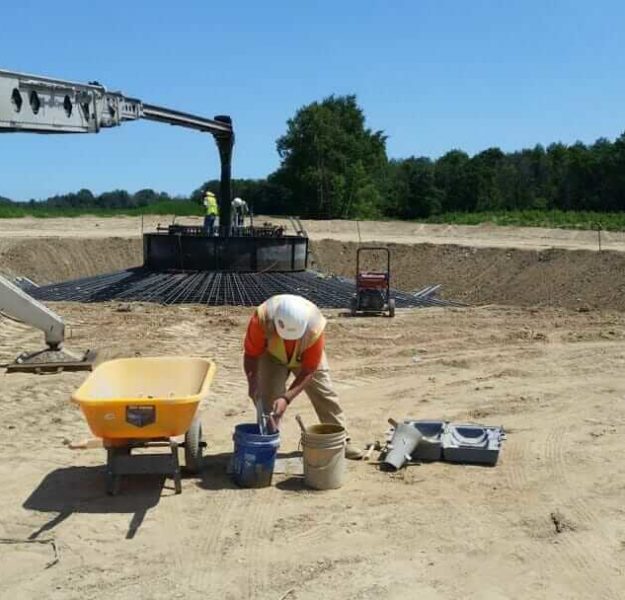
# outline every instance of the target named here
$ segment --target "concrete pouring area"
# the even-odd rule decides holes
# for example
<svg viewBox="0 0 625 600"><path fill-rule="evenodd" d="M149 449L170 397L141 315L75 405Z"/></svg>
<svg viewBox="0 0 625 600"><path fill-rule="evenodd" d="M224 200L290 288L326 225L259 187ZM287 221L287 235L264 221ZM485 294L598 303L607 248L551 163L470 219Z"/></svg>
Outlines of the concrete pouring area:
<svg viewBox="0 0 625 600"><path fill-rule="evenodd" d="M133 598L384 599L406 598L406 591L424 598L621 598L625 577L622 567L625 537L622 503L625 473L620 454L625 426L625 371L624 254L616 248L601 253L580 244L575 231L526 235L520 230L467 229L441 243L442 231L413 234L416 224L360 224L365 241L389 244L393 257L392 285L406 296L440 283L439 298L463 302L471 306L435 306L398 310L396 318L348 317L343 308L325 308L329 366L355 441L362 446L384 439L388 418L504 426L507 437L494 468L438 462L416 464L388 473L369 462L349 462L344 487L321 493L304 488L298 470L290 468L301 437L294 414L313 424L316 418L306 397L298 397L284 419L279 456L287 467L275 473L272 487L254 490L237 488L227 473L234 426L255 419L241 365L242 343L251 307L187 302L170 289L171 304L113 296L95 302L45 301L67 321L67 347L99 350L100 360L137 356L202 356L216 359L217 371L201 418L207 445L202 473L182 478L182 494L176 495L171 481L156 475L127 480L120 496L106 496L103 450L70 451L67 443L90 435L84 418L68 399L86 378L84 373L2 375L3 501L0 510L0 568L3 596L21 598ZM9 220L1 222L0 269L9 276L28 278L42 290L60 289L74 279L86 299L102 277L136 277L142 263L141 225L137 219L80 218L72 220ZM312 250L310 267L336 286L353 275L357 242L351 222L306 223ZM9 362L20 351L40 348L41 333L0 316L0 361ZM203 289L199 275L177 274L179 281L195 276L195 290Z"/></svg>
<svg viewBox="0 0 625 600"><path fill-rule="evenodd" d="M349 308L356 291L355 280L308 270L309 258L309 239L303 230L296 235L284 234L284 227L268 225L264 227L246 227L227 238L206 235L202 228L196 226L170 225L142 235L143 241L142 267L40 286L29 280L21 281L20 285L39 300L92 302L117 300L158 302L163 304L194 303L211 305L256 306L276 294L296 294L306 298L322 308ZM391 293L398 308L440 305L462 305L455 302L437 298L438 286L429 285L410 294L393 289ZM380 263L379 258L374 254L369 261Z"/></svg>

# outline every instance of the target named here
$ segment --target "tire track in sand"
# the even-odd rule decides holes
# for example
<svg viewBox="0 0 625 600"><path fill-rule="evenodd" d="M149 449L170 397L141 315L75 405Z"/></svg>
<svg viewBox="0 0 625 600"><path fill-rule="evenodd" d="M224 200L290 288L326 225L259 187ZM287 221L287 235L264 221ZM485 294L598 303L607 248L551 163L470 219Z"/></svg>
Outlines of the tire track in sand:
<svg viewBox="0 0 625 600"><path fill-rule="evenodd" d="M278 556L270 539L270 533L276 521L276 517L282 504L284 493L274 487L264 489L262 494L255 494L248 506L249 510L242 514L239 522L241 526L240 543L240 549L246 555L246 575L243 598L251 600L257 599L261 593L269 587L270 581L270 570L272 559Z"/></svg>
<svg viewBox="0 0 625 600"><path fill-rule="evenodd" d="M505 469L505 476L509 488L514 491L525 491L529 485L528 472L528 462L531 457L531 442L528 440L521 440L514 435L505 441L503 456L503 465Z"/></svg>
<svg viewBox="0 0 625 600"><path fill-rule="evenodd" d="M609 600L618 600L623 598L620 587L613 580L618 567L603 544L604 536L601 535L600 543L590 546L587 542L588 534L584 529L596 531L600 526L596 513L588 503L578 496L571 502L561 494L555 498L568 506L575 525L581 525L581 530L566 531L559 533L556 542L547 548L555 564L560 564L563 572L571 572L571 579L576 581L585 591L585 597ZM569 473L569 466L565 458L565 449L570 443L570 426L560 424L556 422L545 439L544 454L549 471L551 481L556 484L556 490L571 490L573 486Z"/></svg>
<svg viewBox="0 0 625 600"><path fill-rule="evenodd" d="M234 516L240 510L240 500L233 491L227 489L214 491L198 490L197 493L202 495L201 501L197 497L191 507L186 503L176 502L186 493L194 494L192 490L183 490L183 495L171 498L172 502L168 502L164 515L166 534L165 538L174 567L173 571L177 580L186 582L184 587L207 598L217 597L218 591L213 571L221 562L221 550Z"/></svg>

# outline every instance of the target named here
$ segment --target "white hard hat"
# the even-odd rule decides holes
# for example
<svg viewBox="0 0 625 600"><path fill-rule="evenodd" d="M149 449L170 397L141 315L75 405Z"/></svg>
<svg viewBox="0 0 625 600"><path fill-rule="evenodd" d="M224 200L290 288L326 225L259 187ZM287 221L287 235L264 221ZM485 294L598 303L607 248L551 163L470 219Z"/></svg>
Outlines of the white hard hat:
<svg viewBox="0 0 625 600"><path fill-rule="evenodd" d="M286 294L281 296L280 300L275 310L273 320L277 331L281 338L288 340L296 340L301 338L306 330L310 314L310 306L308 302L300 296Z"/></svg>

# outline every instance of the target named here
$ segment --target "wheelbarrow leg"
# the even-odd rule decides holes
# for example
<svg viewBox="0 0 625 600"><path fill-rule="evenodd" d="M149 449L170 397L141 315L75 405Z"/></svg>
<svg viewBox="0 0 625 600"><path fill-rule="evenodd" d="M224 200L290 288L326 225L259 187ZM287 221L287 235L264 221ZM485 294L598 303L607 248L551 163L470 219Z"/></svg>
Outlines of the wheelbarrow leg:
<svg viewBox="0 0 625 600"><path fill-rule="evenodd" d="M172 477L174 481L175 493L180 495L182 491L181 480L181 471L179 462L178 451L178 443L171 439L170 445L172 456Z"/></svg>
<svg viewBox="0 0 625 600"><path fill-rule="evenodd" d="M110 495L117 495L120 487L120 476L115 473L115 458L116 448L107 448L107 455L106 478L106 492Z"/></svg>
<svg viewBox="0 0 625 600"><path fill-rule="evenodd" d="M119 493L122 475L160 474L173 479L176 494L181 494L182 490L181 477L181 469L179 459L179 444L173 440L166 441L161 439L141 445L142 448L150 448L156 446L163 448L169 445L170 449L170 455L159 453L143 453L132 456L132 446L113 448L107 448L106 481L106 490L109 495L115 495Z"/></svg>

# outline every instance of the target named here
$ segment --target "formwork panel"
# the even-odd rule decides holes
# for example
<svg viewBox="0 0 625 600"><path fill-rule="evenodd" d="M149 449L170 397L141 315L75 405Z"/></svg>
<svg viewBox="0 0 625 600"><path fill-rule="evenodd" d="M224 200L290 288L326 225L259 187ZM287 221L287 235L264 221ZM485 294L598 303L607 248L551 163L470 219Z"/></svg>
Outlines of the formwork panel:
<svg viewBox="0 0 625 600"><path fill-rule="evenodd" d="M168 270L172 269L202 271L251 272L294 272L306 270L307 265L308 239L300 236L262 237L217 237L197 235L146 233L144 237L144 267L154 270Z"/></svg>

